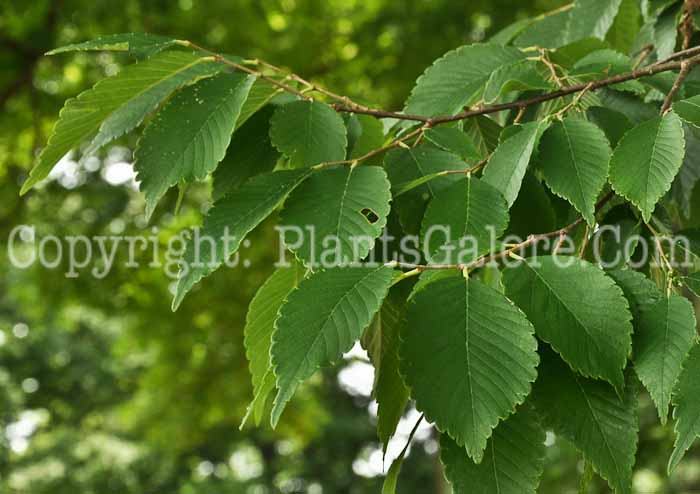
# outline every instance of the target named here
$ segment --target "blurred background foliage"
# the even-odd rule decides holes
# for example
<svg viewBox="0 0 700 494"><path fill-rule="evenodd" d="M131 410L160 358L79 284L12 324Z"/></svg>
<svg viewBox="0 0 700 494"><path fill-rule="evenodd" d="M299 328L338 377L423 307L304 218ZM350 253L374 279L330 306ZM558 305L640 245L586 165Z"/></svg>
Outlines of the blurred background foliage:
<svg viewBox="0 0 700 494"><path fill-rule="evenodd" d="M198 224L211 196L207 183L189 190L180 215L172 215L175 196L169 197L149 226L143 218L143 204L132 183L130 163L133 141L127 137L101 155L79 163L73 156L63 160L42 190L19 199L18 190L65 100L118 70L128 60L116 54L82 54L43 58L41 54L54 47L111 33L145 31L196 41L218 51L259 58L289 68L336 91L387 108L400 108L415 79L429 63L451 48L483 39L514 20L556 8L565 2L549 0L291 0L0 0L0 377L0 494L151 494L379 493L382 480L382 455L374 429L369 366L358 351L348 356L343 365L323 372L297 395L278 430L238 428L252 393L241 339L248 302L270 271L279 247L270 222L257 230L242 255L251 266L220 270L191 294L175 315L170 310L173 267L127 267L122 249L110 274L100 280L83 271L77 279L64 276L68 267L16 269L9 264L7 247L9 234L17 224L35 224L37 237L75 235L147 235L159 249L156 259L165 265L164 248L182 228ZM672 440L669 428L658 427L649 400L642 414L642 437L635 483L640 492L688 492L699 485L700 464L696 451L669 481L663 474ZM398 490L403 494L447 491L435 455L437 447L431 429L421 428L404 467ZM546 494L575 492L583 466L570 445L548 434L550 460L541 491ZM417 415L409 411L391 451L400 449ZM137 261L147 264L155 260L151 250L136 249ZM590 492L608 492L599 481Z"/></svg>

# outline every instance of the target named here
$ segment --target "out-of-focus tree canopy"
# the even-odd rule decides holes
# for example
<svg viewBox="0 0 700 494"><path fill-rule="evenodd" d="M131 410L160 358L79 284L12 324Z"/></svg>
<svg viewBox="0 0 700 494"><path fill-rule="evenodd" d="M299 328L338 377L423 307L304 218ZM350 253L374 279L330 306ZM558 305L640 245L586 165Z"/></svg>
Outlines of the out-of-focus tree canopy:
<svg viewBox="0 0 700 494"><path fill-rule="evenodd" d="M176 199L172 194L148 225L144 219L142 200L135 194L127 172L133 140L124 137L98 160L64 159L43 192L19 198L19 187L66 99L119 70L125 55L80 53L46 58L42 54L54 47L111 33L145 31L196 41L218 51L262 59L289 68L338 92L388 108L398 108L423 68L449 49L487 37L514 20L558 7L565 2L550 0L404 0L166 0L109 2L105 0L0 0L0 279L0 492L18 494L207 494L285 492L376 494L381 488L381 476L375 466L382 453L372 423L371 398L360 390L349 388L342 374L365 365L348 357L345 367L329 370L301 391L277 431L238 428L252 394L241 336L248 302L269 273L277 251L276 236L268 224L257 230L245 255L252 266L222 270L207 280L205 289L194 290L176 315L170 311L172 280L161 268L129 268L120 257L111 273L102 280L88 275L67 279L65 266L21 270L10 266L6 247L9 234L19 224L34 224L38 236L150 234L153 224L159 228L154 242L164 247L177 231L200 222L200 206L209 196L206 183L189 191L179 216L172 213ZM425 429L409 455L399 487L401 493L441 492L445 487L435 459L436 443ZM639 458L648 484L663 492L660 476L666 456L653 454L658 448L670 448L670 435L659 427L646 431ZM578 474L562 467L546 473L542 493L575 491ZM571 459L575 453L567 444L550 437L550 457ZM674 489L697 482L699 462L672 480ZM150 252L138 254L151 261Z"/></svg>

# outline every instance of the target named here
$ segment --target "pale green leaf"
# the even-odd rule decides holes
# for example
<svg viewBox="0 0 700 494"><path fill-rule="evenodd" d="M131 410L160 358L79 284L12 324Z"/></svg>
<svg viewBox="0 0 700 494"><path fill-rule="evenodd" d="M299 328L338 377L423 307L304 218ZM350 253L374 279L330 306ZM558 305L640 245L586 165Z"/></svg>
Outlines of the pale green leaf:
<svg viewBox="0 0 700 494"><path fill-rule="evenodd" d="M610 164L610 183L615 191L629 200L640 209L645 222L649 221L658 201L669 189L683 162L685 143L681 119L674 113L670 112L665 115L645 122L630 130L622 139L613 153Z"/></svg>
<svg viewBox="0 0 700 494"><path fill-rule="evenodd" d="M298 288L291 292L279 312L272 338L271 354L278 391L274 402L271 423L275 427L285 407L301 382L310 377L319 367L335 362L354 345L379 309L392 281L394 270L384 266L376 268L363 267L331 269L314 273L299 284Z"/></svg>
<svg viewBox="0 0 700 494"><path fill-rule="evenodd" d="M150 217L160 199L170 187L182 181L189 182L202 179L212 172L224 157L240 112L255 78L241 73L223 73L187 87L170 99L149 123L138 143L134 155L135 161L134 165L140 185L146 199L146 218Z"/></svg>
<svg viewBox="0 0 700 494"><path fill-rule="evenodd" d="M634 381L628 379L622 399L607 383L583 378L570 370L560 359L548 350L542 357L538 379L533 388L534 405L543 417L545 426L570 441L582 453L584 457L618 494L632 494L632 471L635 461L638 427L636 385Z"/></svg>
<svg viewBox="0 0 700 494"><path fill-rule="evenodd" d="M428 116L447 115L455 114L477 99L492 72L500 67L526 58L522 52L514 48L488 44L474 44L460 47L447 53L432 64L418 79L406 103L405 112L409 114L416 114Z"/></svg>
<svg viewBox="0 0 700 494"><path fill-rule="evenodd" d="M485 87L483 98L486 103L493 103L506 93L517 91L527 91L539 89L549 89L553 87L546 79L537 63L531 60L523 60L515 63L502 66L493 71L488 80Z"/></svg>
<svg viewBox="0 0 700 494"><path fill-rule="evenodd" d="M427 144L422 144L414 148L392 150L385 156L385 167L393 188L394 195L398 195L398 191L407 184L427 177L431 179L422 185L411 188L410 192L405 191L394 201L402 226L407 233L418 233L427 203L438 192L461 178L458 173L433 179L433 175L445 170L465 170L469 165L457 155Z"/></svg>
<svg viewBox="0 0 700 494"><path fill-rule="evenodd" d="M140 58L150 56L170 47L183 43L168 37L144 33L123 33L102 36L86 42L71 44L51 50L45 55L54 55L62 53L77 51L123 51Z"/></svg>
<svg viewBox="0 0 700 494"><path fill-rule="evenodd" d="M593 124L581 119L567 118L551 125L544 134L539 144L539 159L546 183L554 193L568 200L583 216L591 227L595 224L595 203L606 182L611 149L605 134Z"/></svg>
<svg viewBox="0 0 700 494"><path fill-rule="evenodd" d="M539 337L550 344L573 369L588 377L605 379L621 390L624 384L623 371L630 353L632 328L628 304L621 289L601 270L585 261L570 257L539 256L528 259L504 271L506 293L525 313L532 322Z"/></svg>
<svg viewBox="0 0 700 494"><path fill-rule="evenodd" d="M211 75L221 70L221 65L190 53L180 52L166 52L157 55L143 62L127 67L116 75L98 82L94 87L67 101L60 113L51 135L28 179L22 187L21 194L25 193L34 185L47 176L55 164L67 153L81 144L98 131L103 145L107 138L114 138L138 126L146 115L156 108L166 97L181 86L198 78ZM103 121L108 126L103 129Z"/></svg>
<svg viewBox="0 0 700 494"><path fill-rule="evenodd" d="M290 103L278 107L271 121L270 135L273 143L281 152L290 158L291 167L308 167L324 162L344 160L347 146L346 128L341 117L328 106L322 103L303 100Z"/></svg>
<svg viewBox="0 0 700 494"><path fill-rule="evenodd" d="M275 319L280 308L293 288L304 278L304 269L295 263L288 267L280 267L273 273L259 289L250 304L248 309L244 331L244 343L252 380L253 392L253 399L241 424L242 428L251 414L255 424L259 426L265 412L268 396L275 386L275 380L270 355L270 350Z"/></svg>
<svg viewBox="0 0 700 494"><path fill-rule="evenodd" d="M496 247L496 241L504 232L508 224L508 207L501 193L486 182L470 176L462 179L435 195L428 207L422 223L421 236L424 253L429 263L442 264L467 263Z"/></svg>
<svg viewBox="0 0 700 494"><path fill-rule="evenodd" d="M516 39L514 44L521 47L530 46L537 46L554 49L568 45L574 42L588 38L604 39L614 22L619 10L622 0L577 0L571 9L548 16L524 30Z"/></svg>
<svg viewBox="0 0 700 494"><path fill-rule="evenodd" d="M435 128L430 128L425 133L425 138L436 146L444 150L455 154L463 159L479 159L481 155L470 138L461 130L455 127L448 127L443 126Z"/></svg>
<svg viewBox="0 0 700 494"><path fill-rule="evenodd" d="M672 402L675 407L673 417L676 422L674 429L676 436L673 451L669 460L668 467L669 474L675 469L697 437L700 437L700 399L700 378L700 345L695 344L683 364L683 369L673 393Z"/></svg>
<svg viewBox="0 0 700 494"><path fill-rule="evenodd" d="M311 174L310 170L287 170L260 175L252 178L214 204L205 219L199 238L207 237L215 241L214 249L207 240L197 247L196 236L189 242L184 258L185 264L179 275L173 303L173 309L177 308L188 291L200 280L214 271L231 256L235 253L246 235L274 211L290 192Z"/></svg>
<svg viewBox="0 0 700 494"><path fill-rule="evenodd" d="M467 280L462 277L451 277L432 282L414 294L408 310L408 325L402 336L400 359L402 371L418 409L424 412L427 419L465 448L470 457L479 463L482 459L488 438L500 420L511 414L515 406L523 402L535 377L538 360L532 326L522 312L500 293L473 279Z"/></svg>
<svg viewBox="0 0 700 494"><path fill-rule="evenodd" d="M641 308L640 317L635 320L634 351L634 364L637 375L649 392L657 408L662 424L666 423L671 395L675 384L681 372L682 363L693 344L696 333L695 328L696 324L693 305L684 297L673 295L663 298L654 305Z"/></svg>
<svg viewBox="0 0 700 494"><path fill-rule="evenodd" d="M638 0L622 0L618 13L612 25L605 38L613 48L624 53L630 53L632 47L641 27L641 13Z"/></svg>
<svg viewBox="0 0 700 494"><path fill-rule="evenodd" d="M547 127L546 123L535 122L523 125L521 131L505 140L496 148L484 170L483 180L496 188L506 198L509 208L517 198L524 176L541 134Z"/></svg>
<svg viewBox="0 0 700 494"><path fill-rule="evenodd" d="M213 173L213 188L212 197L216 201L239 186L252 176L273 171L280 154L271 144L269 136L269 120L273 112L273 107L266 107L257 113L234 133L224 158Z"/></svg>
<svg viewBox="0 0 700 494"><path fill-rule="evenodd" d="M440 438L441 461L445 469L445 474L453 488L453 494L535 494L544 469L545 449L545 435L535 411L528 405L523 405L512 415L497 426L489 440L483 460L478 465L467 455L466 450L444 434Z"/></svg>
<svg viewBox="0 0 700 494"><path fill-rule="evenodd" d="M337 266L359 261L365 258L384 228L390 208L390 185L383 168L374 166L338 166L326 168L314 174L290 195L281 214L283 240L287 247L309 266Z"/></svg>
<svg viewBox="0 0 700 494"><path fill-rule="evenodd" d="M691 98L676 102L673 106L673 111L685 121L690 124L700 127L700 95Z"/></svg>

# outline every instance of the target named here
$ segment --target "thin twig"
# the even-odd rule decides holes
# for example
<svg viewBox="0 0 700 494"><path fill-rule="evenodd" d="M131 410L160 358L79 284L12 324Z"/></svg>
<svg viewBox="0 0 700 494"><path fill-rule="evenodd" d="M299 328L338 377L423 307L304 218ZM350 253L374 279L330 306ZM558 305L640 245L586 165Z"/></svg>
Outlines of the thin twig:
<svg viewBox="0 0 700 494"><path fill-rule="evenodd" d="M584 217L579 217L567 226L551 232L531 235L524 241L513 245L506 249L493 254L480 257L468 263L456 264L428 264L426 265L393 261L386 264L388 266L409 269L418 271L435 270L469 270L481 267L493 261L501 260L514 254L518 251L523 249L543 239L554 237L559 237L558 243L561 243L561 238L567 235L575 228L584 222ZM596 203L595 210L598 211L614 196L614 192L610 191Z"/></svg>
<svg viewBox="0 0 700 494"><path fill-rule="evenodd" d="M689 74L693 66L696 62L692 60L685 60L681 62L681 69L671 89L668 93L665 98L660 112L662 115L669 111L671 108L675 97L681 88L684 81Z"/></svg>
<svg viewBox="0 0 700 494"><path fill-rule="evenodd" d="M694 47L672 55L666 60L626 73L613 76L588 83L582 83L564 87L556 91L547 93L524 100L501 104L487 105L464 111L455 115L444 115L432 117L421 115L416 115L371 108L358 104L343 96L338 95L309 82L295 74L288 74L286 78L299 83L313 91L318 92L336 101L332 106L336 111L341 112L370 115L376 118L390 118L420 122L429 127L445 123L458 121L481 115L491 114L513 109L518 109L534 105L583 91L594 91L601 88L669 71L681 69L683 62L676 59L686 59L700 53L700 47ZM211 56L217 61L242 71L261 78L285 91L306 99L314 99L310 95L263 73L232 61L223 56L189 41L181 41L182 45L201 51ZM257 64L277 71L281 69L262 61L256 60Z"/></svg>

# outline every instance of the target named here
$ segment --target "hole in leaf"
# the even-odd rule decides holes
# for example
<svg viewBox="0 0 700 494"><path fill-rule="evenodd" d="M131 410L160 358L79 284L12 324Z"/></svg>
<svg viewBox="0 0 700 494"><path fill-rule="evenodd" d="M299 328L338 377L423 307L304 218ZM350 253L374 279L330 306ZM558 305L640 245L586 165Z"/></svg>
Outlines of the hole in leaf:
<svg viewBox="0 0 700 494"><path fill-rule="evenodd" d="M365 217L370 224L374 224L375 223L379 220L379 216L372 210L369 208L364 208L361 212Z"/></svg>

